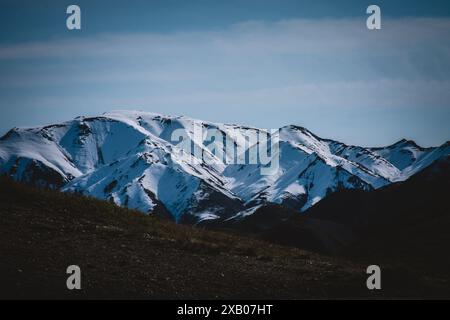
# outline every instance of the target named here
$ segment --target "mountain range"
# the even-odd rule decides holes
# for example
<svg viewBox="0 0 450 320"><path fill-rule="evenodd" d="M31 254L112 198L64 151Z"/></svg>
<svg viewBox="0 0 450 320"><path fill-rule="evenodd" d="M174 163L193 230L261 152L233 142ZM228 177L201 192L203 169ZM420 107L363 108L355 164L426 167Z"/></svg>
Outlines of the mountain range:
<svg viewBox="0 0 450 320"><path fill-rule="evenodd" d="M321 138L302 127L291 125L279 128L279 148L275 156L279 156L279 169L274 175L262 175L259 164L238 164L207 160L217 160L204 141L194 135L194 126L217 130L222 133L235 145L248 150L255 145L249 145L246 136L247 132L260 133L267 131L258 128L197 120L182 116L172 116L136 111L112 111L96 117L78 117L68 122L33 128L13 128L0 139L0 174L10 176L15 180L38 186L77 193L113 202L118 205L168 217L178 222L195 224L240 221L266 206L279 205L297 212L304 212L337 191L352 190L372 191L406 180L450 154L450 142L437 147L423 148L412 141L402 140L390 146L374 148L347 145L334 140ZM193 140L194 148L199 148L203 157L192 162L189 154L181 150L171 138L176 129L184 129ZM232 157L224 147L225 157Z"/></svg>

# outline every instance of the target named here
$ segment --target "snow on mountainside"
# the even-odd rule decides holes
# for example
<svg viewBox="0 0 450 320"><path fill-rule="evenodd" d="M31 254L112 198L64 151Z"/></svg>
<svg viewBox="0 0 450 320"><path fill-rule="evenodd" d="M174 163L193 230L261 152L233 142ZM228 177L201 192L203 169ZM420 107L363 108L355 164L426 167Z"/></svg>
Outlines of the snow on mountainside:
<svg viewBox="0 0 450 320"><path fill-rule="evenodd" d="M242 150L250 150L257 147L246 140L247 132L265 133L265 130L230 124L221 124L181 117L166 116L152 113L132 111L114 111L95 117L81 117L59 124L36 128L14 128L0 139L0 172L27 183L81 193L114 202L119 205L168 216L180 222L194 223L205 220L234 218L249 214L257 207L269 203L278 203L303 211L307 209L331 193L341 189L355 189L372 190L396 181L404 180L450 152L449 143L437 148L421 148L409 141L402 141L386 148L366 148L346 145L336 141L320 138L302 127L288 126L281 128L279 147L276 154L279 158L279 170L273 175L262 175L259 164L234 164L235 154L225 147L225 140L217 145L223 151L226 161L221 160L208 146L208 137L195 135L195 128L213 129L227 137L227 142ZM176 129L183 129L195 143L189 153L171 139ZM203 157L191 159L196 147Z"/></svg>
<svg viewBox="0 0 450 320"><path fill-rule="evenodd" d="M412 141L403 139L390 146L381 148L371 148L372 151L385 158L402 171L401 173L392 180L395 181L400 181L408 179L411 176L427 167L437 160L441 159L450 153L450 143L448 142L437 148L422 148Z"/></svg>

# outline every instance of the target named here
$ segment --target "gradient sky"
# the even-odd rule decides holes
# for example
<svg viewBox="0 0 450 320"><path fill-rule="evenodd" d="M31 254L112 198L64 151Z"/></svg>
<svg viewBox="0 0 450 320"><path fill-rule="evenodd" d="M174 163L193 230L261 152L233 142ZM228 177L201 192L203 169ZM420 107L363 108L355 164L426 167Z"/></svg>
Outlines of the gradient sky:
<svg viewBox="0 0 450 320"><path fill-rule="evenodd" d="M68 120L79 115L96 115L112 109L133 109L187 116L219 122L231 122L270 128L291 124L303 125L320 136L340 140L347 143L368 146L388 145L402 138L412 139L425 146L438 145L450 139L450 1L326 1L240 0L118 1L110 0L46 1L0 0L0 136L13 126L32 126ZM71 4L79 4L82 12L82 31L66 30L66 7ZM382 12L382 30L372 31L366 29L366 7L371 4L380 5Z"/></svg>

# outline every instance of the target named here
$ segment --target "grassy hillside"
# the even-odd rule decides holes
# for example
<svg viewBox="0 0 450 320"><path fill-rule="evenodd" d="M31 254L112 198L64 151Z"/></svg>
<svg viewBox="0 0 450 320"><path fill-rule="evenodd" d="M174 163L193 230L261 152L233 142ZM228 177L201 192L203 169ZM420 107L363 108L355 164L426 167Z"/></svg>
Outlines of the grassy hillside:
<svg viewBox="0 0 450 320"><path fill-rule="evenodd" d="M389 265L383 265L383 291L371 292L365 288L365 263L357 263L319 255L293 248L283 247L244 237L175 224L169 221L121 208L109 203L76 195L32 188L1 178L0 183L0 298L167 298L171 299L204 298L255 298L278 299L363 297L415 297L445 295L445 288L432 279L417 279L403 270ZM80 265L82 272L82 291L70 291L66 289L66 267L73 264Z"/></svg>

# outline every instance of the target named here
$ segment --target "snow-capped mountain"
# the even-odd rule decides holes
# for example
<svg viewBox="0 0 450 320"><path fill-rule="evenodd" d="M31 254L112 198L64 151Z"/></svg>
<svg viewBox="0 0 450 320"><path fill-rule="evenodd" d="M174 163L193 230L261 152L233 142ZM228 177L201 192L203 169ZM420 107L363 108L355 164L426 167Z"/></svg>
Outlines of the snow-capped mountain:
<svg viewBox="0 0 450 320"><path fill-rule="evenodd" d="M403 139L390 146L382 148L372 148L371 150L380 156L385 158L394 165L401 170L400 175L396 176L392 181L402 181L407 179L418 172L427 167L436 161L448 155L450 151L450 143L449 141L437 148L423 148L419 146L413 141Z"/></svg>
<svg viewBox="0 0 450 320"><path fill-rule="evenodd" d="M331 193L341 189L354 189L373 190L394 182L404 180L444 156L450 154L449 142L437 148L422 148L410 141L403 140L391 146L383 148L367 148L346 145L336 141L320 138L304 128L296 126L287 126L279 129L279 148L274 152L279 160L279 169L273 175L263 175L259 164L234 164L232 160L236 155L229 152L224 143L216 143L225 156L222 160L209 148L204 135L195 135L195 128L214 130L221 133L240 150L249 151L257 145L249 143L246 137L249 131L261 135L265 130L230 124L221 124L187 118L133 111L115 111L96 117L80 117L64 123L35 128L14 128L0 139L0 174L10 175L16 180L70 192L77 192L114 202L119 205L169 216L177 221L193 223L206 220L238 218L252 213L257 208L268 203L283 204L301 211L306 210ZM171 140L176 129L183 129L194 143L190 153Z"/></svg>

